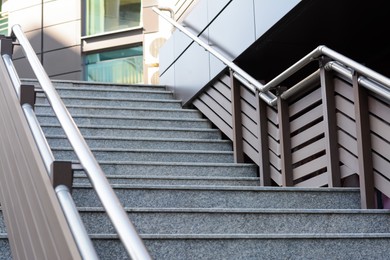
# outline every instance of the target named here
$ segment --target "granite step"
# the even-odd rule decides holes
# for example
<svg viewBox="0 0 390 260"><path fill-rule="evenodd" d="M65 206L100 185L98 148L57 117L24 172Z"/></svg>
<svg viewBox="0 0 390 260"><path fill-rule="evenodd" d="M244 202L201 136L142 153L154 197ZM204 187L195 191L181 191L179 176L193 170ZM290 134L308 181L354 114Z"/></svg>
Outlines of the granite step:
<svg viewBox="0 0 390 260"><path fill-rule="evenodd" d="M162 208L158 209L152 208L125 208L126 212L140 234L185 234L189 235L208 234L248 234L257 235L276 234L280 235L309 234L323 234L374 233L381 234L390 233L390 210L333 209L262 209L240 208L210 208L194 209ZM115 234L116 232L103 208L78 208L89 234Z"/></svg>
<svg viewBox="0 0 390 260"><path fill-rule="evenodd" d="M192 119L180 118L172 118L150 117L147 118L143 117L114 116L92 115L76 115L72 117L77 125L94 125L103 126L107 125L112 126L147 127L156 127L161 128L165 127L176 128L211 128L211 123L207 119L197 118ZM54 124L59 125L58 119L52 114L38 114L38 119L41 124Z"/></svg>
<svg viewBox="0 0 390 260"><path fill-rule="evenodd" d="M118 107L149 108L177 109L181 109L181 102L176 100L140 99L119 98L97 97L86 97L70 96L62 95L61 97L63 102L67 106L85 105L92 106L103 106L110 107L114 106ZM37 95L36 104L49 104L48 100L43 96L45 95L41 94Z"/></svg>
<svg viewBox="0 0 390 260"><path fill-rule="evenodd" d="M149 161L172 162L201 162L232 163L234 162L233 153L232 151L211 151L179 150L150 150L142 149L136 150L134 149L100 148L91 149L97 160L106 160L129 161ZM72 148L52 148L53 154L57 160L76 160L77 158Z"/></svg>
<svg viewBox="0 0 390 260"><path fill-rule="evenodd" d="M151 176L133 175L108 175L106 176L108 180L111 184L140 185L199 185L206 186L204 185L213 186L257 186L260 181L258 177L211 177L203 176L205 177L183 176L160 176L159 173ZM85 173L79 173L75 172L74 177L73 183L78 184L90 184L89 179Z"/></svg>
<svg viewBox="0 0 390 260"><path fill-rule="evenodd" d="M105 89L90 87L64 87L56 86L56 89L60 96L69 96L90 97L94 97L117 98L126 98L131 99L135 98L140 99L156 99L173 100L173 94L171 91L163 90L151 90L115 89L113 90L109 89Z"/></svg>
<svg viewBox="0 0 390 260"><path fill-rule="evenodd" d="M112 185L119 199L124 207L139 208L213 208L271 208L310 209L355 209L360 208L360 201L359 190L355 188L338 189L320 188L289 188L267 187L237 187L217 186L213 187L207 186L142 185ZM78 207L100 207L98 200L94 191L90 185L75 184L73 192L74 199Z"/></svg>
<svg viewBox="0 0 390 260"><path fill-rule="evenodd" d="M162 177L166 176L189 177L257 177L257 166L253 164L218 163L212 163L166 162L146 162L116 161L99 161L100 166L107 176L113 175L128 176L158 176ZM72 162L77 163L77 160Z"/></svg>
<svg viewBox="0 0 390 260"><path fill-rule="evenodd" d="M175 118L189 119L190 118L198 119L202 117L201 113L197 110L191 109L169 109L147 108L118 107L116 106L99 106L77 105L70 105L66 107L71 115L86 115L84 114L93 115L115 116L138 117L146 117ZM37 114L54 114L53 110L49 105L43 104L38 104L34 107Z"/></svg>
<svg viewBox="0 0 390 260"><path fill-rule="evenodd" d="M216 129L204 129L194 128L190 129L176 128L172 128L140 127L106 126L80 125L78 127L83 136L115 136L120 137L143 138L159 138L182 139L221 139L221 132ZM59 125L47 124L41 124L43 131L46 135L64 135L64 131Z"/></svg>
<svg viewBox="0 0 390 260"><path fill-rule="evenodd" d="M193 150L216 151L231 151L232 147L231 142L226 140L201 139L197 140L185 139L140 138L108 137L95 137L83 136L91 149L100 148L108 148L137 149L149 149L172 150ZM65 136L47 136L48 143L53 148L58 148L62 147L66 148L70 148L71 146L68 140Z"/></svg>
<svg viewBox="0 0 390 260"><path fill-rule="evenodd" d="M162 91L166 91L166 87L162 85L144 84L131 84L109 83L97 82L79 81L59 80L53 79L55 80L51 80L54 87L59 88L67 88L74 89L72 88L83 89L91 89L91 91L100 90L112 91L113 90L138 90L145 91L143 90L153 91L158 90ZM22 84L33 85L38 89L41 89L39 82L35 79L22 79Z"/></svg>

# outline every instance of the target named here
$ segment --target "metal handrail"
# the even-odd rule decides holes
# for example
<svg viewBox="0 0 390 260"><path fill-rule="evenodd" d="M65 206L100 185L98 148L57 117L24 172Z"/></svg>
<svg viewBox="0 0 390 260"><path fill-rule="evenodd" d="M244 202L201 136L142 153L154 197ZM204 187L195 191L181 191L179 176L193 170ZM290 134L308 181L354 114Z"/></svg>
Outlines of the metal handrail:
<svg viewBox="0 0 390 260"><path fill-rule="evenodd" d="M333 61L328 62L325 66L325 69L330 70L334 70L351 79L353 71L359 73L359 83L363 86L380 95L390 101L390 79L372 70L337 52L323 45L320 45L315 49L271 81L264 85L264 90L268 90L277 86L314 60L318 59L319 57L324 56L331 58ZM296 88L300 87L299 84L286 90L294 94L298 92ZM269 104L275 105L277 101L276 99ZM312 80L311 75L306 80ZM284 98L285 100L287 95L286 94Z"/></svg>
<svg viewBox="0 0 390 260"><path fill-rule="evenodd" d="M129 219L124 209L115 193L109 183L104 173L87 144L63 102L51 82L28 40L21 29L20 25L14 25L12 28L12 36L16 38L23 49L24 53L34 72L65 133L86 173L90 179L91 183L116 230L128 254L134 259L151 259L150 255L135 228Z"/></svg>
<svg viewBox="0 0 390 260"><path fill-rule="evenodd" d="M319 46L315 49L275 78L264 85L259 82L232 62L227 59L221 54L199 39L199 38L172 19L167 17L157 8L153 7L153 11L177 28L198 44L217 58L232 70L234 71L233 76L246 86L250 90L253 92L257 89L260 92L259 95L268 105L275 106L277 103L277 97L270 92L269 90L278 86L284 81L314 60L315 60L322 56L326 56L345 65L361 75L359 78L359 83L363 86L380 95L388 100L390 100L390 86L390 79L364 66L341 54L323 45ZM282 98L286 99L297 93L308 86L311 81L315 80L316 77L319 77L319 72L317 71L305 79L281 94ZM339 69L335 63L331 63L325 67L326 69Z"/></svg>
<svg viewBox="0 0 390 260"><path fill-rule="evenodd" d="M275 97L272 93L265 93L268 91L264 89L264 85L262 84L242 69L233 62L224 57L224 56L215 50L192 33L181 25L172 19L164 15L156 6L151 9L182 32L218 59L233 71L233 76L246 86L247 88L253 92L257 89L261 93L260 97L267 103L270 104Z"/></svg>

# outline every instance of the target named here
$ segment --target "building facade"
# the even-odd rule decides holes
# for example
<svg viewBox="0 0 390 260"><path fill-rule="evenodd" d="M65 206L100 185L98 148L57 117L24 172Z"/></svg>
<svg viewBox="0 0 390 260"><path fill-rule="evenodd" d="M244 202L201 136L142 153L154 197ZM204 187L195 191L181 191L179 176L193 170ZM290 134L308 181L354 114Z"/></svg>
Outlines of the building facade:
<svg viewBox="0 0 390 260"><path fill-rule="evenodd" d="M175 9L178 19L193 1L123 0L29 0L25 1L3 0L1 6L2 16L8 18L8 32L14 24L19 24L25 32L48 74L53 79L81 80L122 83L158 83L158 50L170 35L171 27L160 19L152 10L152 6L157 6L161 3ZM21 78L29 78L33 75L24 58L24 54L16 47L14 51L15 63L18 71L22 71Z"/></svg>

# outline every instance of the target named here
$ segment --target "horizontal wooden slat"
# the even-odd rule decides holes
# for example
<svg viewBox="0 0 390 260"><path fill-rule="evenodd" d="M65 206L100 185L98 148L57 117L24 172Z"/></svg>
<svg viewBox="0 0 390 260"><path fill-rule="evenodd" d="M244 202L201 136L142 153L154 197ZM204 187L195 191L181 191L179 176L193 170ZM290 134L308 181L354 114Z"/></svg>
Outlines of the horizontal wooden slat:
<svg viewBox="0 0 390 260"><path fill-rule="evenodd" d="M371 131L382 137L384 139L389 141L390 139L390 126L383 121L371 115L369 117L369 121L371 129Z"/></svg>
<svg viewBox="0 0 390 260"><path fill-rule="evenodd" d="M326 156L322 156L320 157L315 159L305 164L294 169L293 170L293 179L296 180L317 171L322 169L326 167L327 165L327 158Z"/></svg>
<svg viewBox="0 0 390 260"><path fill-rule="evenodd" d="M357 156L357 140L352 137L348 135L344 132L339 130L338 133L338 140L339 144L351 153L356 156Z"/></svg>
<svg viewBox="0 0 390 260"><path fill-rule="evenodd" d="M259 164L260 159L259 156L258 151L254 149L251 145L252 144L248 144L245 140L243 143L243 150L246 155L257 164Z"/></svg>
<svg viewBox="0 0 390 260"><path fill-rule="evenodd" d="M289 110L290 117L291 116L295 116L295 115L308 107L321 100L321 89L319 88L295 102L294 104L290 105Z"/></svg>
<svg viewBox="0 0 390 260"><path fill-rule="evenodd" d="M311 110L290 122L290 128L291 132L294 132L299 129L311 123L316 120L317 120L323 116L323 110L322 105L320 105Z"/></svg>
<svg viewBox="0 0 390 260"><path fill-rule="evenodd" d="M311 156L325 150L325 139L323 138L306 146L292 153L292 163L294 164Z"/></svg>
<svg viewBox="0 0 390 260"><path fill-rule="evenodd" d="M270 169L270 176L273 181L275 181L275 183L279 186L283 185L282 184L281 174L278 170L271 166Z"/></svg>
<svg viewBox="0 0 390 260"><path fill-rule="evenodd" d="M293 149L302 144L324 133L324 125L323 120L315 125L298 134L291 138L291 145L292 149Z"/></svg>
<svg viewBox="0 0 390 260"><path fill-rule="evenodd" d="M377 172L379 172L387 178L389 178L390 180L390 171L389 173L390 166L390 162L386 160L382 157L375 153L372 153L373 167Z"/></svg>
<svg viewBox="0 0 390 260"><path fill-rule="evenodd" d="M278 156L280 156L281 155L280 150L280 144L272 138L270 137L268 137L268 145L270 150Z"/></svg>
<svg viewBox="0 0 390 260"><path fill-rule="evenodd" d="M382 139L382 138L377 136L373 134L371 134L371 142L372 148L373 150L389 160L390 160L390 144Z"/></svg>
<svg viewBox="0 0 390 260"><path fill-rule="evenodd" d="M241 116L241 121L243 126L249 130L252 134L256 136L257 130L257 124L250 119L247 115L243 114Z"/></svg>
<svg viewBox="0 0 390 260"><path fill-rule="evenodd" d="M328 174L329 173L325 172L313 177L309 179L298 183L293 186L297 187L320 187L327 186L328 184Z"/></svg>
<svg viewBox="0 0 390 260"><path fill-rule="evenodd" d="M255 136L249 131L244 126L242 129L242 135L244 140L250 144L257 150L258 148L258 138Z"/></svg>
<svg viewBox="0 0 390 260"><path fill-rule="evenodd" d="M230 86L230 75L226 74L223 74L219 79L219 81L223 83L224 85L229 86Z"/></svg>
<svg viewBox="0 0 390 260"><path fill-rule="evenodd" d="M357 173L358 172L345 165L341 165L343 166L340 166L340 174L342 179L346 178L352 175Z"/></svg>
<svg viewBox="0 0 390 260"><path fill-rule="evenodd" d="M337 123L338 127L342 129L344 131L356 138L356 122L351 119L343 114L338 112L337 114L336 112Z"/></svg>
<svg viewBox="0 0 390 260"><path fill-rule="evenodd" d="M373 114L385 121L390 123L390 119L389 106L385 104L371 96L369 96L369 112Z"/></svg>
<svg viewBox="0 0 390 260"><path fill-rule="evenodd" d="M231 101L227 99L219 92L215 89L213 88L209 88L205 94L202 95L208 94L207 95L209 96L217 103L221 106L227 111L230 113L228 114L232 114L232 105Z"/></svg>
<svg viewBox="0 0 390 260"><path fill-rule="evenodd" d="M353 155L343 148L341 146L339 149L339 157L341 162L346 165L350 168L356 172L358 172L358 159Z"/></svg>
<svg viewBox="0 0 390 260"><path fill-rule="evenodd" d="M389 180L388 180L378 173L376 172L374 172L374 184L377 189L388 197L390 197L390 184Z"/></svg>
<svg viewBox="0 0 390 260"><path fill-rule="evenodd" d="M257 113L256 109L246 102L242 100L241 101L241 107L242 113L246 114L249 117L254 121L255 121L255 118L258 117L258 113Z"/></svg>
<svg viewBox="0 0 390 260"><path fill-rule="evenodd" d="M229 86L227 85L226 85L220 81L216 81L213 85L212 87L214 88L221 93L224 97L230 101L231 101L231 91Z"/></svg>
<svg viewBox="0 0 390 260"><path fill-rule="evenodd" d="M277 141L279 141L280 140L279 129L274 125L268 121L267 128L268 126L268 134Z"/></svg>
<svg viewBox="0 0 390 260"><path fill-rule="evenodd" d="M269 152L269 156L270 164L272 165L279 171L281 171L281 159L277 156L271 151Z"/></svg>
<svg viewBox="0 0 390 260"><path fill-rule="evenodd" d="M272 108L268 106L267 105L267 109L266 113L269 121L273 123L274 125L278 126L279 124L279 120L277 111Z"/></svg>
<svg viewBox="0 0 390 260"><path fill-rule="evenodd" d="M335 92L347 99L351 102L354 102L354 97L352 85L340 79L336 78L334 80L334 84Z"/></svg>
<svg viewBox="0 0 390 260"><path fill-rule="evenodd" d="M350 102L342 97L338 95L334 97L336 98L335 99L336 109L338 110L342 113L348 116L354 120L355 120L355 117L354 104Z"/></svg>
<svg viewBox="0 0 390 260"><path fill-rule="evenodd" d="M245 101L255 107L256 101L255 93L254 93L246 88L247 87L241 87L240 92L241 98Z"/></svg>
<svg viewBox="0 0 390 260"><path fill-rule="evenodd" d="M232 115L227 112L221 105L217 103L210 97L207 95L203 94L201 95L200 95L198 99L200 100L209 107L210 110L214 111L214 113L218 115L222 120L226 122L227 125L232 126Z"/></svg>
<svg viewBox="0 0 390 260"><path fill-rule="evenodd" d="M197 99L193 101L193 105L198 108L201 112L215 124L226 136L232 140L232 136L233 136L231 127L217 115L207 106L201 101L201 100Z"/></svg>

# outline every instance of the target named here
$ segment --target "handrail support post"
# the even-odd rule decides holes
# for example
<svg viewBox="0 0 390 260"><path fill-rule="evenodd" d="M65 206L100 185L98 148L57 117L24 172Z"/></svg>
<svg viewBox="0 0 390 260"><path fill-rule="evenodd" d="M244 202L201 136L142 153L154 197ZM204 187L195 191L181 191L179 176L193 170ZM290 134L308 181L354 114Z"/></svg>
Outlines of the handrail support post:
<svg viewBox="0 0 390 260"><path fill-rule="evenodd" d="M364 209L372 209L376 207L375 198L374 178L373 169L371 137L369 122L368 99L368 94L366 89L359 86L358 80L359 76L355 71L353 75L354 103L355 109L356 130L358 151L358 164L361 201L361 207Z"/></svg>
<svg viewBox="0 0 390 260"><path fill-rule="evenodd" d="M72 162L68 161L53 161L52 165L51 166L51 173L52 183L54 188L60 185L65 185L69 190L72 194L73 176Z"/></svg>
<svg viewBox="0 0 390 260"><path fill-rule="evenodd" d="M234 71L230 69L230 81L231 89L232 111L232 117L233 139L233 147L234 157L235 163L243 163L244 161L243 143L242 130L241 106L241 101L240 86L238 80L233 76Z"/></svg>

